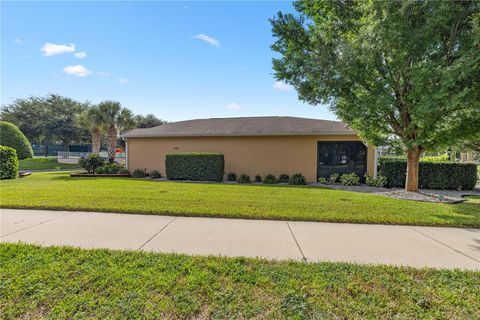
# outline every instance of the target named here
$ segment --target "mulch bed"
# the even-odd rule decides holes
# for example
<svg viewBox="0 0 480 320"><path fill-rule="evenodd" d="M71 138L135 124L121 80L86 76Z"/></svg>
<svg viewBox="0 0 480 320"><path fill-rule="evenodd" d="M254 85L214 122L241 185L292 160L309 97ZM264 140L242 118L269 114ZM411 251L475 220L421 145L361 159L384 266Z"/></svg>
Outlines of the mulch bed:
<svg viewBox="0 0 480 320"><path fill-rule="evenodd" d="M72 173L71 172L70 177L131 177L131 174L99 174L81 173Z"/></svg>

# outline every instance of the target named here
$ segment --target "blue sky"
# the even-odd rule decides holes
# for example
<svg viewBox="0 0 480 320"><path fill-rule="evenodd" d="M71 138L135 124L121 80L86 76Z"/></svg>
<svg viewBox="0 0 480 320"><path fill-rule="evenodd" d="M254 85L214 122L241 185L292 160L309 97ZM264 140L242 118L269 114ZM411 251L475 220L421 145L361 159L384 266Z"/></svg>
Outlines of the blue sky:
<svg viewBox="0 0 480 320"><path fill-rule="evenodd" d="M106 99L119 101L134 112L143 114L152 113L161 118L170 121L198 118L279 115L327 119L336 119L324 106L312 106L298 101L295 90L281 83L275 84L271 63L274 54L270 49L273 39L268 19L280 11L294 11L290 2L81 2L1 2L1 103L5 104L17 98L55 93L96 103Z"/></svg>

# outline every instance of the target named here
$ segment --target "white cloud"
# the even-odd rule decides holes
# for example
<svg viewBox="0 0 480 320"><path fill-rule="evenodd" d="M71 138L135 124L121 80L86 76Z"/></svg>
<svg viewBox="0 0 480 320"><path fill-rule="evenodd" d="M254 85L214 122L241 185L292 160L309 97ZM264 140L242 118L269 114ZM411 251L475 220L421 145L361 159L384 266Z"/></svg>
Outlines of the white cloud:
<svg viewBox="0 0 480 320"><path fill-rule="evenodd" d="M73 44L66 45L60 44L45 43L41 50L44 54L44 56L49 56L67 53L75 52L75 45Z"/></svg>
<svg viewBox="0 0 480 320"><path fill-rule="evenodd" d="M76 52L75 51L74 56L77 58L81 59L86 57L87 55L85 51L81 51L83 52Z"/></svg>
<svg viewBox="0 0 480 320"><path fill-rule="evenodd" d="M23 42L21 39L17 38L15 38L14 42L18 44L22 44Z"/></svg>
<svg viewBox="0 0 480 320"><path fill-rule="evenodd" d="M237 111L241 109L243 107L238 104L234 102L231 103L226 106L227 109Z"/></svg>
<svg viewBox="0 0 480 320"><path fill-rule="evenodd" d="M280 81L276 81L273 85L274 88L278 90L285 91L289 91L293 89L291 85L284 83L286 82Z"/></svg>
<svg viewBox="0 0 480 320"><path fill-rule="evenodd" d="M110 73L108 72L97 71L97 75L101 76L106 77L110 76Z"/></svg>
<svg viewBox="0 0 480 320"><path fill-rule="evenodd" d="M209 44L214 46L218 48L220 47L220 43L218 40L211 37L207 35L203 34L199 34L193 37L196 39L201 40L208 43Z"/></svg>
<svg viewBox="0 0 480 320"><path fill-rule="evenodd" d="M126 84L128 83L128 79L126 78L119 78L117 79L118 83L122 84Z"/></svg>
<svg viewBox="0 0 480 320"><path fill-rule="evenodd" d="M65 73L79 77L83 77L87 76L92 73L85 67L81 65L75 65L71 66L64 67L63 70Z"/></svg>

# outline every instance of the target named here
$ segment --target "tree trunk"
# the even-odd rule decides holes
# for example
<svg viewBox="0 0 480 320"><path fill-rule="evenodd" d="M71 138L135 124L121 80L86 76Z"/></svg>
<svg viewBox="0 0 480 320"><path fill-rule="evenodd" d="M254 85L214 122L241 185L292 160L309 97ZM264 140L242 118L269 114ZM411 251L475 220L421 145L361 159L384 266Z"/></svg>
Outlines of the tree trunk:
<svg viewBox="0 0 480 320"><path fill-rule="evenodd" d="M71 141L67 140L64 140L63 143L63 148L65 152L68 152L69 150L69 142Z"/></svg>
<svg viewBox="0 0 480 320"><path fill-rule="evenodd" d="M107 147L108 153L108 159L110 163L113 163L115 159L115 153L117 138L117 130L115 126L110 126L108 129L108 149Z"/></svg>
<svg viewBox="0 0 480 320"><path fill-rule="evenodd" d="M407 191L418 192L419 168L419 161L421 153L421 149L417 147L407 151L407 173L406 177L405 190Z"/></svg>
<svg viewBox="0 0 480 320"><path fill-rule="evenodd" d="M96 154L99 154L101 147L101 132L99 128L95 128L92 132L92 152Z"/></svg>

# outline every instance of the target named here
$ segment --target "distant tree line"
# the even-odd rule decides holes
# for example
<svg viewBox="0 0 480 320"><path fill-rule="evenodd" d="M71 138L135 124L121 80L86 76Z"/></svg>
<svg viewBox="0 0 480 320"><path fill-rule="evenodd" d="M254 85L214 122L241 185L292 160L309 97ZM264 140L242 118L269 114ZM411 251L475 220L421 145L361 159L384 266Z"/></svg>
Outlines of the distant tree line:
<svg viewBox="0 0 480 320"><path fill-rule="evenodd" d="M45 145L56 143L62 143L66 152L70 143L92 143L93 152L99 152L103 141L106 141L109 158L113 162L118 134L128 129L153 127L167 123L152 114L142 115L134 115L129 109L122 107L120 103L115 101L104 101L96 105L89 102L81 102L55 94L50 94L44 97L33 96L16 100L11 103L2 106L0 112L0 119L15 124L25 135L31 143Z"/></svg>

